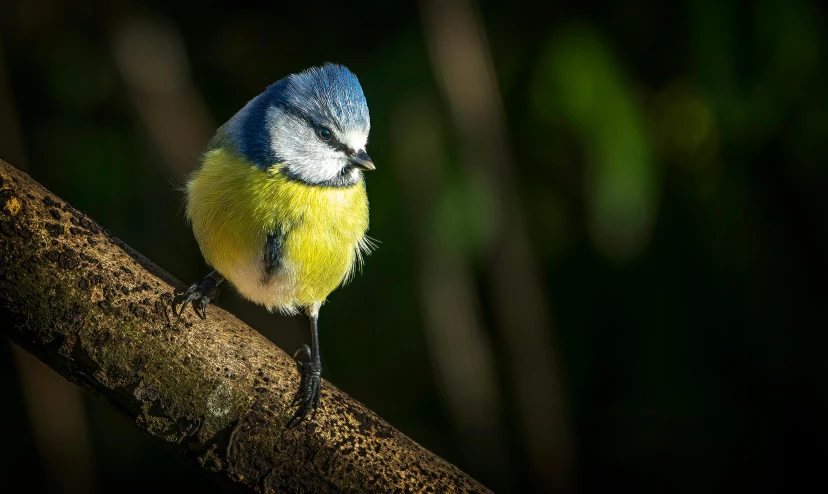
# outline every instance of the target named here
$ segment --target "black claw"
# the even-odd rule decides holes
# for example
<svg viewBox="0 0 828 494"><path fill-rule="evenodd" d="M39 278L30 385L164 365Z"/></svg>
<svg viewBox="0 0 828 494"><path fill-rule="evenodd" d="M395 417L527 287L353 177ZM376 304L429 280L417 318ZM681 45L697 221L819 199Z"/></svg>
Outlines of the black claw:
<svg viewBox="0 0 828 494"><path fill-rule="evenodd" d="M188 288L184 293L175 297L172 304L172 312L180 319L188 305L192 304L193 310L200 319L206 319L206 308L212 301L216 299L219 293L218 282L212 273L206 277L200 285L195 283ZM176 310L177 304L181 304L180 309Z"/></svg>
<svg viewBox="0 0 828 494"><path fill-rule="evenodd" d="M200 307L201 311L200 315L202 319L206 319L206 309L209 303L209 302L206 298L202 298L201 301Z"/></svg>
<svg viewBox="0 0 828 494"><path fill-rule="evenodd" d="M299 406L287 424L289 428L297 425L306 419L310 416L310 420L314 419L319 406L321 395L321 367L320 363L312 361L310 348L305 344L295 352L294 356L300 376L299 386L290 406Z"/></svg>
<svg viewBox="0 0 828 494"><path fill-rule="evenodd" d="M319 406L321 395L321 384L320 386L316 388L316 390L313 401L313 408L310 420L314 420Z"/></svg>
<svg viewBox="0 0 828 494"><path fill-rule="evenodd" d="M297 365L297 368L300 373L302 372L303 364L306 363L310 363L312 359L311 355L311 351L309 346L305 344L296 350L293 357Z"/></svg>
<svg viewBox="0 0 828 494"><path fill-rule="evenodd" d="M176 297L173 301L172 310L175 315L180 318L184 311L187 305L192 302L195 297L195 292L198 287L198 284L193 284L182 294ZM182 297L185 297L182 304L180 309L176 311L176 306Z"/></svg>

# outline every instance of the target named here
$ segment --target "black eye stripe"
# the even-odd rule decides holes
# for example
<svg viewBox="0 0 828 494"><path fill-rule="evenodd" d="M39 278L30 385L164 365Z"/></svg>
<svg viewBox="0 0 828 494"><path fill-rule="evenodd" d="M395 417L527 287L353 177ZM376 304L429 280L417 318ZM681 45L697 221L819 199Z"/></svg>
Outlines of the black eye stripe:
<svg viewBox="0 0 828 494"><path fill-rule="evenodd" d="M347 155L350 156L354 154L354 151L352 150L346 145L340 141L332 131L326 127L320 125L317 129L324 128L330 130L330 136L326 140L320 136L320 139L332 148L343 152ZM319 135L319 130L317 130L317 135Z"/></svg>
<svg viewBox="0 0 828 494"><path fill-rule="evenodd" d="M332 131L343 131L335 121L331 121L324 117L321 119L313 117L301 109L295 106L287 104L279 104L278 107L284 112L297 118L305 121L307 125L314 129L321 125L326 127Z"/></svg>
<svg viewBox="0 0 828 494"><path fill-rule="evenodd" d="M321 125L327 128L331 131L331 138L327 140L323 140L327 145L334 149L341 151L351 157L355 152L337 138L334 131L334 127L338 131L342 131L334 122L334 126L329 126L317 123L307 114L296 107L290 106L282 106L282 110L305 121L307 125L314 129L314 134Z"/></svg>
<svg viewBox="0 0 828 494"><path fill-rule="evenodd" d="M339 150L343 152L349 156L355 153L346 145L335 138L333 138L329 144L335 149Z"/></svg>

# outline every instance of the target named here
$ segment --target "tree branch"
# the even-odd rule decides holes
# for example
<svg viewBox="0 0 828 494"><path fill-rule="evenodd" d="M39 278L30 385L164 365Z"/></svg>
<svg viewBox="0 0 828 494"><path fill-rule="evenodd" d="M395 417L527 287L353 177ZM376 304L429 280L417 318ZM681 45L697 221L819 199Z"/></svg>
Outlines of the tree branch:
<svg viewBox="0 0 828 494"><path fill-rule="evenodd" d="M288 406L299 379L292 359L261 335L218 307L210 307L208 321L202 321L188 311L178 323L168 308L175 289L182 284L18 170L0 160L0 331L72 382L95 395L176 454L231 485L252 492L322 492L345 491L408 492L489 492L484 486L408 438L326 381L323 385L322 407L313 421L290 429L284 427L293 410Z"/></svg>

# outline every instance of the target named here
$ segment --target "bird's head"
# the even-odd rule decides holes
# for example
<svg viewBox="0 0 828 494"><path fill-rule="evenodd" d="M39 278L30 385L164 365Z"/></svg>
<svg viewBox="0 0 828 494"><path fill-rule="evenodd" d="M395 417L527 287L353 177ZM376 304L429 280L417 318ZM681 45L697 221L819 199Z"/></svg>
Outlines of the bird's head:
<svg viewBox="0 0 828 494"><path fill-rule="evenodd" d="M262 95L261 110L251 112L263 120L263 126L255 130L261 137L260 153L268 165L281 164L285 173L292 178L312 185L344 186L360 182L362 170L374 170L374 163L365 151L370 127L370 117L364 94L356 76L343 65L325 64L286 77L271 85Z"/></svg>

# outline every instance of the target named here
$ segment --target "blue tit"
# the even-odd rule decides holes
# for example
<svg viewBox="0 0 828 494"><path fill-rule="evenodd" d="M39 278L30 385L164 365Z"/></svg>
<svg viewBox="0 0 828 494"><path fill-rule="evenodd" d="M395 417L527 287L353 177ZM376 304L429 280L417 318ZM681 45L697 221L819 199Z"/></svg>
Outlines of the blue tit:
<svg viewBox="0 0 828 494"><path fill-rule="evenodd" d="M199 284L193 284L176 302L179 316L189 303L202 319L207 305L217 297L219 285L227 279L242 296L271 310L293 315L303 310L310 320L311 346L303 345L294 355L302 378L292 405L299 405L289 425L299 423L318 408L321 386L321 367L317 325L320 308L332 291L349 280L373 245L368 236L369 210L363 172L376 169L365 149L371 124L366 99L356 76L343 65L327 64L282 78L253 99L217 130L186 185L186 214L205 260L214 270Z"/></svg>

